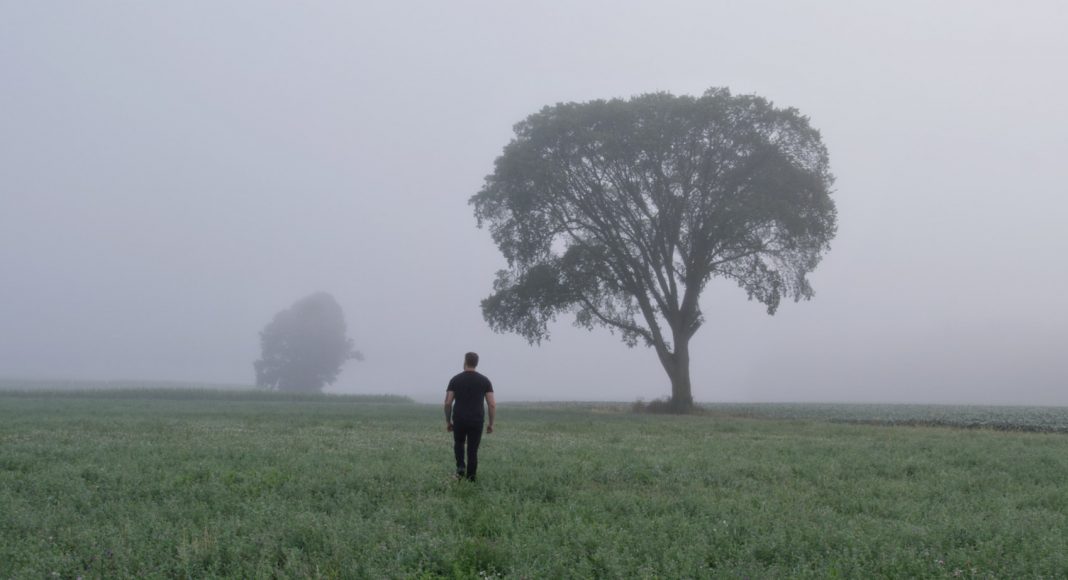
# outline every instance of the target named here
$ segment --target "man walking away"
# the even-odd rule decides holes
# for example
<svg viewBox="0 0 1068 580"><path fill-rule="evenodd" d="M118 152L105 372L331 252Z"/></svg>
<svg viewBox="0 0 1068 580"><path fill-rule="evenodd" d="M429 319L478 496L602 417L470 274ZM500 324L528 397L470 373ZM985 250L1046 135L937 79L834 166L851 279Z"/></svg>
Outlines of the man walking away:
<svg viewBox="0 0 1068 580"><path fill-rule="evenodd" d="M475 370L478 364L479 358L475 352L467 352L464 358L464 371L452 377L448 385L444 406L446 421L446 430L453 433L456 464L456 479L465 478L475 482L478 464L478 449L482 434L484 419L483 399L487 403L489 419L485 429L487 434L493 433L495 416L495 401L492 385L489 379ZM465 442L466 444L466 464L465 461Z"/></svg>

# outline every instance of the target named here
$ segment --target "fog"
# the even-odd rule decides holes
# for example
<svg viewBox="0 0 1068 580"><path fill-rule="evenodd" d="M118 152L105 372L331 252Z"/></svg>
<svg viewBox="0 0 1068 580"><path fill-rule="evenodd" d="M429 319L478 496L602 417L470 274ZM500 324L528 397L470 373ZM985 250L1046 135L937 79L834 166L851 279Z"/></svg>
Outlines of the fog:
<svg viewBox="0 0 1068 580"><path fill-rule="evenodd" d="M259 332L275 313L314 291L328 291L339 300L363 362L351 362L330 392L395 393L436 402L468 349L478 351L501 400L646 400L670 394L668 379L650 348L628 348L605 330L587 332L559 319L550 342L532 348L519 336L494 334L478 308L504 260L467 205L512 134L512 125L547 104L661 92L697 95L714 85L763 96L808 115L830 151L840 232L811 280L817 294L811 302L785 303L773 318L730 283L713 282L701 300L707 322L691 344L694 397L700 401L855 401L1068 404L1068 265L1068 162L1068 34L1068 6L1062 2L593 2L286 3L261 1L228 3L10 2L0 5L0 377L130 379L251 383Z"/></svg>

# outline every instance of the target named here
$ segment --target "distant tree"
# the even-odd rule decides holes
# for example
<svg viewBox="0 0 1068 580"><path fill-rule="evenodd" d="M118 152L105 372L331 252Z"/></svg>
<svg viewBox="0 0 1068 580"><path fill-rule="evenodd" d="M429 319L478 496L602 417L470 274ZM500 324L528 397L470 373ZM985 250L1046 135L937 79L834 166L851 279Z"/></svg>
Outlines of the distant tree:
<svg viewBox="0 0 1068 580"><path fill-rule="evenodd" d="M346 325L341 307L330 294L320 292L298 300L289 308L278 313L261 332L261 358L254 362L257 386L286 391L311 392L321 391L324 386L335 382L343 364L350 359L362 360L362 355L353 348L353 342L346 334Z"/></svg>
<svg viewBox="0 0 1068 580"><path fill-rule="evenodd" d="M470 199L480 227L487 226L510 268L498 272L493 294L481 302L484 316L494 330L516 332L535 344L549 337L547 324L562 312L574 311L576 324L589 329L599 324L619 333L629 347L641 342L654 348L671 381L671 409L680 413L692 407L689 342L704 321L698 298L712 276L732 280L774 314L782 298L809 299L814 293L806 277L817 265L836 232L836 208L830 196L833 178L821 136L795 108L780 109L759 96L733 95L726 89L711 89L698 98L660 93L619 100L566 103L544 108L515 126L515 138L506 146L480 192Z"/></svg>

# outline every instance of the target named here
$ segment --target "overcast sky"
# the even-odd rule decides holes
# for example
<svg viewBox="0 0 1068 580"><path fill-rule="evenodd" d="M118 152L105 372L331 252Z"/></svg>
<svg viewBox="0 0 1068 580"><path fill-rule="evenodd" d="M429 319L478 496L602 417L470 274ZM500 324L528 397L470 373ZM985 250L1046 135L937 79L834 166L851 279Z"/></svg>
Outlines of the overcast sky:
<svg viewBox="0 0 1068 580"><path fill-rule="evenodd" d="M785 303L773 318L728 282L713 282L701 302L707 321L692 344L694 397L702 401L860 401L1068 404L1068 105L1068 3L951 1L423 2L0 2L0 376L251 383L260 330L276 312L315 290L331 292L344 307L351 334L368 359L349 364L332 392L404 394L436 402L467 350L477 350L501 400L646 400L670 394L669 382L651 349L629 349L605 330L581 331L562 319L542 347L488 330L479 308L504 260L467 206L520 120L547 104L661 92L697 95L715 85L761 95L807 114L829 147L840 227L831 251L811 278L817 294L811 302Z"/></svg>

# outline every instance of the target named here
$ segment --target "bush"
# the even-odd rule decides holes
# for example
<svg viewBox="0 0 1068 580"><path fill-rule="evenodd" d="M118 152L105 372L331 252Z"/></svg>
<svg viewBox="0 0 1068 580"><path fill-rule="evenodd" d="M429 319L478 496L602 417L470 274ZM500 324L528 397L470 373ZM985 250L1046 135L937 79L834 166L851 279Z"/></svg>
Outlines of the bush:
<svg viewBox="0 0 1068 580"><path fill-rule="evenodd" d="M658 398L652 400L647 403L640 399L636 400L632 406L632 412L637 413L664 414L671 414L675 412L671 405L670 398Z"/></svg>

